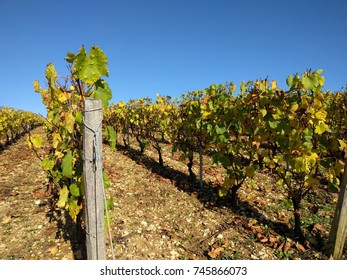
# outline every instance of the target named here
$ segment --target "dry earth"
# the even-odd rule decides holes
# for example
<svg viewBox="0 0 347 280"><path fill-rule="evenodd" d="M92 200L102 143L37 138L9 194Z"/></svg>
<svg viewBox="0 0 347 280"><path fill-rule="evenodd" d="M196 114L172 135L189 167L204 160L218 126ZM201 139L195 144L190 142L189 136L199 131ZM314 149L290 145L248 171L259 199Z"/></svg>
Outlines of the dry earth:
<svg viewBox="0 0 347 280"><path fill-rule="evenodd" d="M136 149L127 151L120 147L114 152L105 144L103 154L104 167L110 177L111 186L106 192L114 199L114 208L110 214L113 246L116 259L136 260L143 259L306 259L327 259L322 250L333 215L336 196L323 191L309 196L302 212L304 219L303 228L308 240L302 244L298 243L292 235L292 212L285 208L282 201L283 195L268 173L258 174L253 181L248 181L240 191L240 204L238 210L232 210L226 201L221 200L215 193L213 186L222 180L221 171L205 158L204 178L206 189L201 190L198 184L189 184L186 165L178 160L179 154L172 155L166 146L164 150L165 168L160 168L156 162L157 157L155 151L149 148L142 157ZM0 259L57 259L83 259L82 250L76 239L76 228L66 217L64 211L52 208L47 190L47 181L45 175L35 154L27 145L24 137L0 153ZM113 258L109 241L107 251L108 259ZM42 128L37 128L33 133L43 134ZM343 258L347 260L346 251Z"/></svg>

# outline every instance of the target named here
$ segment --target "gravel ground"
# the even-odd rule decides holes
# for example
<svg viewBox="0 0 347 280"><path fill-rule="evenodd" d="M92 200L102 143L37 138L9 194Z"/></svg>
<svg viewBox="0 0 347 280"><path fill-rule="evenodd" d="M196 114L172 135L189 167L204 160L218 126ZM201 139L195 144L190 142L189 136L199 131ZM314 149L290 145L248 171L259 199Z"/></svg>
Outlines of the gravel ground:
<svg viewBox="0 0 347 280"><path fill-rule="evenodd" d="M328 259L321 251L322 243L326 238L329 228L329 223L333 215L333 208L319 206L319 210L313 215L306 209L302 215L311 223L304 226L304 231L309 237L305 244L297 243L292 235L291 219L293 213L284 209L281 201L283 194L279 191L270 175L265 173L256 175L255 180L247 182L240 192L240 205L238 210L232 210L225 201L219 199L212 187L202 191L197 184L190 184L185 163L178 160L179 155L172 155L169 151L164 149L164 169L158 166L155 150L149 149L141 156L136 149L129 151L119 148L116 152L104 145L103 156L104 168L109 175L111 185L106 194L113 197L114 209L110 212L113 250L116 259L132 260L223 259ZM47 187L46 177L35 154L27 145L24 137L0 153L0 259L53 259L58 260L83 259L82 246L76 241L76 227L67 219L64 210L52 209L50 197L46 191ZM222 180L222 171L206 159L204 171L205 185L215 185ZM107 253L108 258L112 259L112 250L108 240ZM320 196L325 201L336 197L330 196ZM37 128L33 133L43 134L42 128Z"/></svg>

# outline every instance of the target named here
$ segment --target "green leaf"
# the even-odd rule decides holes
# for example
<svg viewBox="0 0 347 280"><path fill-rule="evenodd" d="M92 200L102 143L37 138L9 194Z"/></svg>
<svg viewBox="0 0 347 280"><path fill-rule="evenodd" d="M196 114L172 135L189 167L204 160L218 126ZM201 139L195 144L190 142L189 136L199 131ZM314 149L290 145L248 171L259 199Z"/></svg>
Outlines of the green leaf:
<svg viewBox="0 0 347 280"><path fill-rule="evenodd" d="M48 171L52 171L54 166L54 161L48 156L46 157L42 160L41 164L44 170Z"/></svg>
<svg viewBox="0 0 347 280"><path fill-rule="evenodd" d="M216 126L216 133L219 134L224 134L226 129L227 128L223 127Z"/></svg>
<svg viewBox="0 0 347 280"><path fill-rule="evenodd" d="M287 85L290 87L292 87L293 83L293 77L290 75L289 75L286 80Z"/></svg>
<svg viewBox="0 0 347 280"><path fill-rule="evenodd" d="M97 46L93 46L90 52L90 59L95 63L95 67L99 72L101 76L108 76L108 71L107 67L106 67L108 63L107 58L103 51L98 47Z"/></svg>
<svg viewBox="0 0 347 280"><path fill-rule="evenodd" d="M329 182L328 185L328 189L329 191L334 193L338 193L340 192L340 188L339 184L335 184L331 182Z"/></svg>
<svg viewBox="0 0 347 280"><path fill-rule="evenodd" d="M55 87L55 83L56 81L58 76L54 66L53 64L49 63L46 68L46 77L48 81L48 84L53 88L57 88Z"/></svg>
<svg viewBox="0 0 347 280"><path fill-rule="evenodd" d="M228 142L228 138L223 134L221 135L219 135L218 139L219 137L219 141L220 143L224 143Z"/></svg>
<svg viewBox="0 0 347 280"><path fill-rule="evenodd" d="M83 124L83 115L81 111L77 111L76 114L75 119L76 123L81 124Z"/></svg>
<svg viewBox="0 0 347 280"><path fill-rule="evenodd" d="M250 178L253 178L256 170L255 169L253 165L249 165L251 166L247 166L245 169L245 171L246 175Z"/></svg>
<svg viewBox="0 0 347 280"><path fill-rule="evenodd" d="M307 185L313 187L317 187L319 185L319 181L318 179L313 177L310 175L309 175L305 177L305 185Z"/></svg>
<svg viewBox="0 0 347 280"><path fill-rule="evenodd" d="M110 187L111 183L110 185L110 182L109 178L106 172L104 171L102 172L103 176L104 188L106 189Z"/></svg>
<svg viewBox="0 0 347 280"><path fill-rule="evenodd" d="M328 159L324 159L320 161L320 165L324 168L326 169L330 168L333 164L334 163L334 159L332 158L326 158Z"/></svg>
<svg viewBox="0 0 347 280"><path fill-rule="evenodd" d="M74 63L73 70L74 68L74 73L77 77L78 78L82 78L81 76L81 72L84 67L84 66L86 59L86 55L87 57L86 51L84 47L84 45L83 44L78 53L74 58Z"/></svg>
<svg viewBox="0 0 347 280"><path fill-rule="evenodd" d="M61 190L60 188L59 197L59 199L57 205L57 207L62 208L64 208L68 200L69 192L68 188L66 187L68 186L64 186Z"/></svg>
<svg viewBox="0 0 347 280"><path fill-rule="evenodd" d="M109 105L108 104L112 97L112 92L107 82L103 80L98 80L95 84L96 88L92 96L101 100L104 109L105 108Z"/></svg>
<svg viewBox="0 0 347 280"><path fill-rule="evenodd" d="M80 196L80 190L78 186L76 186L78 185L74 183L72 184L71 184L69 188L70 190L70 192L73 196L78 197Z"/></svg>
<svg viewBox="0 0 347 280"><path fill-rule="evenodd" d="M265 117L267 114L267 110L265 109L261 109L260 111L263 117Z"/></svg>
<svg viewBox="0 0 347 280"><path fill-rule="evenodd" d="M117 136L115 131L113 127L112 126L108 126L107 128L108 140L110 143L111 149L114 150L116 145L117 140Z"/></svg>
<svg viewBox="0 0 347 280"><path fill-rule="evenodd" d="M67 55L68 56L64 59L68 62L71 63L73 63L76 57L76 56L75 54L71 52L67 52L66 56Z"/></svg>
<svg viewBox="0 0 347 280"><path fill-rule="evenodd" d="M279 121L270 121L268 122L270 127L273 129L277 128Z"/></svg>
<svg viewBox="0 0 347 280"><path fill-rule="evenodd" d="M290 200L286 199L283 199L283 203L286 208L288 209L292 209L293 205L293 204L292 200L288 199Z"/></svg>
<svg viewBox="0 0 347 280"><path fill-rule="evenodd" d="M214 162L218 162L222 164L224 168L225 167L229 167L230 165L230 160L226 157L222 155L218 154L214 154L216 155L213 155L213 158Z"/></svg>
<svg viewBox="0 0 347 280"><path fill-rule="evenodd" d="M113 209L113 197L111 197L107 199L106 202L106 209L104 209L108 211Z"/></svg>
<svg viewBox="0 0 347 280"><path fill-rule="evenodd" d="M315 86L314 79L313 79L310 77L305 76L303 77L302 78L302 83L304 86L306 90L311 90L315 88Z"/></svg>
<svg viewBox="0 0 347 280"><path fill-rule="evenodd" d="M83 81L86 85L92 85L102 77L100 76L108 76L108 69L106 68L107 64L107 57L100 48L93 46L88 56L83 46L78 54L75 59L74 69L75 73L74 74Z"/></svg>
<svg viewBox="0 0 347 280"><path fill-rule="evenodd" d="M226 187L222 186L223 187L219 188L218 193L220 197L226 196L228 193L228 189Z"/></svg>
<svg viewBox="0 0 347 280"><path fill-rule="evenodd" d="M62 170L63 176L67 177L68 178L72 178L72 173L73 165L72 161L73 157L72 156L72 152L70 151L68 151L66 155L64 157L62 161Z"/></svg>

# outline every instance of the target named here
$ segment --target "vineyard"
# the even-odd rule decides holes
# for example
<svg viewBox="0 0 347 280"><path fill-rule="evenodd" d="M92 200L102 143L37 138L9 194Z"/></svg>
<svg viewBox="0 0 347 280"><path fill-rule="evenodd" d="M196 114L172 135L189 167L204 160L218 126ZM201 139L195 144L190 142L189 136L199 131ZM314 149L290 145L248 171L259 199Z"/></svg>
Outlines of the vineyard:
<svg viewBox="0 0 347 280"><path fill-rule="evenodd" d="M21 110L12 109L5 106L0 108L0 150L2 150L7 146L13 143L26 133L38 126L43 125L43 118L36 114L29 112L25 112Z"/></svg>
<svg viewBox="0 0 347 280"><path fill-rule="evenodd" d="M185 93L179 98L157 95L156 100L144 98L108 105L113 94L103 77L108 77L107 58L99 48L93 47L88 55L82 46L78 54L68 53L66 60L69 64L70 76L60 81L53 65L49 64L46 71L48 89L42 89L38 81L33 82L35 91L40 93L47 108L47 119L37 119L32 123L19 122L21 135L35 127L35 131L9 146L8 128L0 131L8 146L1 154L1 197L0 211L2 247L0 258L29 259L83 259L84 199L83 163L85 159L82 153L83 103L87 97L101 98L103 106L103 176L107 196L106 207L111 218L111 237L117 259L328 259L326 251L333 238L332 223L343 181L347 147L347 91L335 92L323 91L324 81L321 70L306 72L287 77L288 90L280 89L275 81L260 80L243 83L238 87L232 83L212 85L206 89ZM20 212L13 211L9 203L23 203ZM22 165L11 163L20 149ZM21 240L21 251L14 247L14 240ZM339 258L347 259L346 245ZM24 180L17 177L24 172L26 176ZM8 115L5 107L0 117ZM30 170L23 163L31 164ZM28 239L34 234L39 237ZM20 230L21 225L29 227Z"/></svg>

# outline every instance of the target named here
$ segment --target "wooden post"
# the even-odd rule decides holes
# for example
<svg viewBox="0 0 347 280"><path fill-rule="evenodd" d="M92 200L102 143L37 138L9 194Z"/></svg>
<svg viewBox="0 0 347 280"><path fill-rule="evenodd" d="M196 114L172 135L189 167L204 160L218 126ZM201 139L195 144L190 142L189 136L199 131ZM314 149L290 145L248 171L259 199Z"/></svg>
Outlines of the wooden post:
<svg viewBox="0 0 347 280"><path fill-rule="evenodd" d="M340 191L337 204L335 213L326 248L327 253L329 256L332 255L334 259L340 259L343 253L344 246L347 236L347 158L345 161L344 173L340 185Z"/></svg>
<svg viewBox="0 0 347 280"><path fill-rule="evenodd" d="M100 100L92 98L86 98L84 105L84 128L83 137L84 177L85 199L86 240L87 258L89 260L106 260L106 255L105 233L104 216L104 198L102 166L102 106Z"/></svg>

